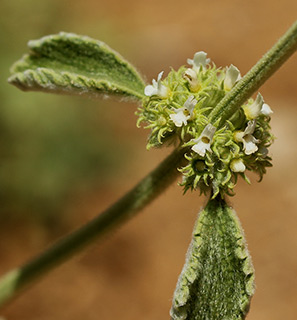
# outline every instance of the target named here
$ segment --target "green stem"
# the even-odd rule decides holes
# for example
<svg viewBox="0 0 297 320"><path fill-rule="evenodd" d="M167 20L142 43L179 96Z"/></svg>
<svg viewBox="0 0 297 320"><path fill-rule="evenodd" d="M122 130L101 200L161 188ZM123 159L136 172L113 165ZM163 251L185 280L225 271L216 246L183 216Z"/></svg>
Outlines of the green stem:
<svg viewBox="0 0 297 320"><path fill-rule="evenodd" d="M220 128L230 116L239 109L240 106L276 71L297 49L297 20L291 27L279 40L258 62L232 89L220 102L212 111L209 116L210 122L214 124L220 119L219 126Z"/></svg>
<svg viewBox="0 0 297 320"><path fill-rule="evenodd" d="M63 238L51 247L30 262L18 268L12 270L0 278L0 306L12 299L23 289L46 273L62 263L73 255L79 252L89 244L103 235L110 229L118 225L132 216L160 194L168 186L177 178L178 172L177 167L183 164L185 148L178 148L172 153L154 170L150 173L138 184L118 201L93 220Z"/></svg>

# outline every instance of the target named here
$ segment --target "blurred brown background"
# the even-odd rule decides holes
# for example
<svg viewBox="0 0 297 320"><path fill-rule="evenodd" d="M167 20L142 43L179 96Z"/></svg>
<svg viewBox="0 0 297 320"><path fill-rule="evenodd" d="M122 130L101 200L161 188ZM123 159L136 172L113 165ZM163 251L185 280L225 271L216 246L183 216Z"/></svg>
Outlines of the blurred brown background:
<svg viewBox="0 0 297 320"><path fill-rule="evenodd" d="M160 162L170 150L145 150L145 143L147 132L136 128L135 104L110 100L90 100L77 97L54 96L38 93L24 93L6 84L10 65L26 51L26 42L48 34L65 31L88 35L106 42L134 64L149 82L163 69L167 74L170 67L177 68L197 51L205 50L217 66L235 65L244 73L265 53L296 19L297 4L296 0L270 1L266 0L180 1L175 4L171 1L35 0L0 0L0 43L0 83L0 138L1 142L0 189L1 208L0 225L0 269L2 273L28 260L60 236L89 220L113 202ZM182 196L182 189L175 184L138 216L74 259L60 267L2 310L0 314L8 320L132 319L155 320L168 319L172 293L183 264L194 221L204 201L196 192ZM297 311L297 170L296 127L297 105L297 58L296 53L261 89L264 98L274 111L272 122L273 132L277 138L271 150L274 165L260 183L251 175L252 185L239 182L232 202L244 227L255 267L257 288L248 318L252 320L295 320Z"/></svg>

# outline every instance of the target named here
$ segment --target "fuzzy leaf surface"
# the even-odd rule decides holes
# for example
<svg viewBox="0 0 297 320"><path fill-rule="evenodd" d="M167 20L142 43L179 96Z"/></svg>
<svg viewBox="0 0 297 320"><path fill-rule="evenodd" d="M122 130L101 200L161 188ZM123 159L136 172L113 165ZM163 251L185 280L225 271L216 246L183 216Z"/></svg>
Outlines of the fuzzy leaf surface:
<svg viewBox="0 0 297 320"><path fill-rule="evenodd" d="M11 67L12 76L7 80L12 84L25 91L40 91L60 93L97 95L101 93L106 94L116 95L139 99L143 98L145 84L140 75L131 64L126 61L120 54L110 48L104 43L85 36L81 36L74 34L61 32L61 33L44 37L38 40L29 41L28 46L31 52L25 55Z"/></svg>
<svg viewBox="0 0 297 320"><path fill-rule="evenodd" d="M193 236L187 255L186 263L179 278L173 300L171 312L171 319L178 320L184 319L191 320L234 320L244 319L248 311L251 298L254 291L254 271L244 238L243 232L236 214L233 209L228 206L224 200L213 199L209 201L204 210L200 212L197 222L194 229Z"/></svg>

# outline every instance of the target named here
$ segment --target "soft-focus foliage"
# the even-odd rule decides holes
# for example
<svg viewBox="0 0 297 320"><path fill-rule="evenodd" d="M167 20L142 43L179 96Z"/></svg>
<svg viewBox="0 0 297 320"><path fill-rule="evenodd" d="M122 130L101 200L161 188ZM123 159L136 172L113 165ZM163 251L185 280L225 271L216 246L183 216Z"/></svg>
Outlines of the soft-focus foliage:
<svg viewBox="0 0 297 320"><path fill-rule="evenodd" d="M0 116L0 138L1 144L0 155L1 159L0 178L1 218L17 216L26 214L39 219L51 219L62 212L62 207L68 200L73 192L86 190L92 185L100 186L104 181L114 173L116 162L120 154L123 161L126 155L122 152L123 142L115 148L110 148L111 144L116 146L117 142L112 137L111 129L105 121L108 117L101 115L106 113L104 106L112 103L100 100L94 101L86 99L31 93L23 93L10 86L7 81L9 74L9 67L24 50L27 39L32 39L48 30L54 32L61 27L57 24L53 25L52 21L56 21L59 16L59 8L64 5L57 1L53 2L46 1L38 2L32 0L15 2L5 0L0 2L0 10L7 13L1 17L0 26L0 42L1 46L0 59L1 76L0 81L0 97L1 101ZM32 5L38 14L33 16L32 23L19 33L18 27L24 16L32 16ZM10 42L10 36L15 40Z"/></svg>

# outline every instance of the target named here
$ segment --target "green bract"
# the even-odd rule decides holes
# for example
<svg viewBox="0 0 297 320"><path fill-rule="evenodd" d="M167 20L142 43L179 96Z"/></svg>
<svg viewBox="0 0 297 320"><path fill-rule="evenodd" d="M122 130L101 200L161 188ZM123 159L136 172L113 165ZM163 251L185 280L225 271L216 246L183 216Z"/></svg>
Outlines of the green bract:
<svg viewBox="0 0 297 320"><path fill-rule="evenodd" d="M139 117L138 126L143 123L145 127L151 129L147 145L148 149L152 147L159 147L165 144L175 143L190 147L188 152L185 156L188 161L187 165L179 170L183 173L183 180L181 184L185 191L199 188L202 193L211 191L214 198L218 193L232 195L239 174L247 181L249 181L245 174L247 170L253 171L259 174L261 179L267 167L271 166L268 150L273 138L270 132L269 120L272 112L259 93L256 100L251 99L221 125L218 118L215 123L211 123L208 116L212 111L240 78L239 70L232 65L227 68L221 69L210 63L204 52L197 52L193 60L187 60L193 68L182 67L177 71L171 70L166 78L162 80L163 72L159 74L158 79L153 81L152 85L146 86L145 93L146 97L137 113Z"/></svg>
<svg viewBox="0 0 297 320"><path fill-rule="evenodd" d="M186 262L179 278L173 299L171 311L171 320L200 320L204 319L213 320L239 320L244 319L248 311L251 298L254 292L254 271L249 253L248 252L243 232L235 212L224 200L218 199L214 199L209 201L206 207L200 213L196 224L194 228L192 239L188 252Z"/></svg>

